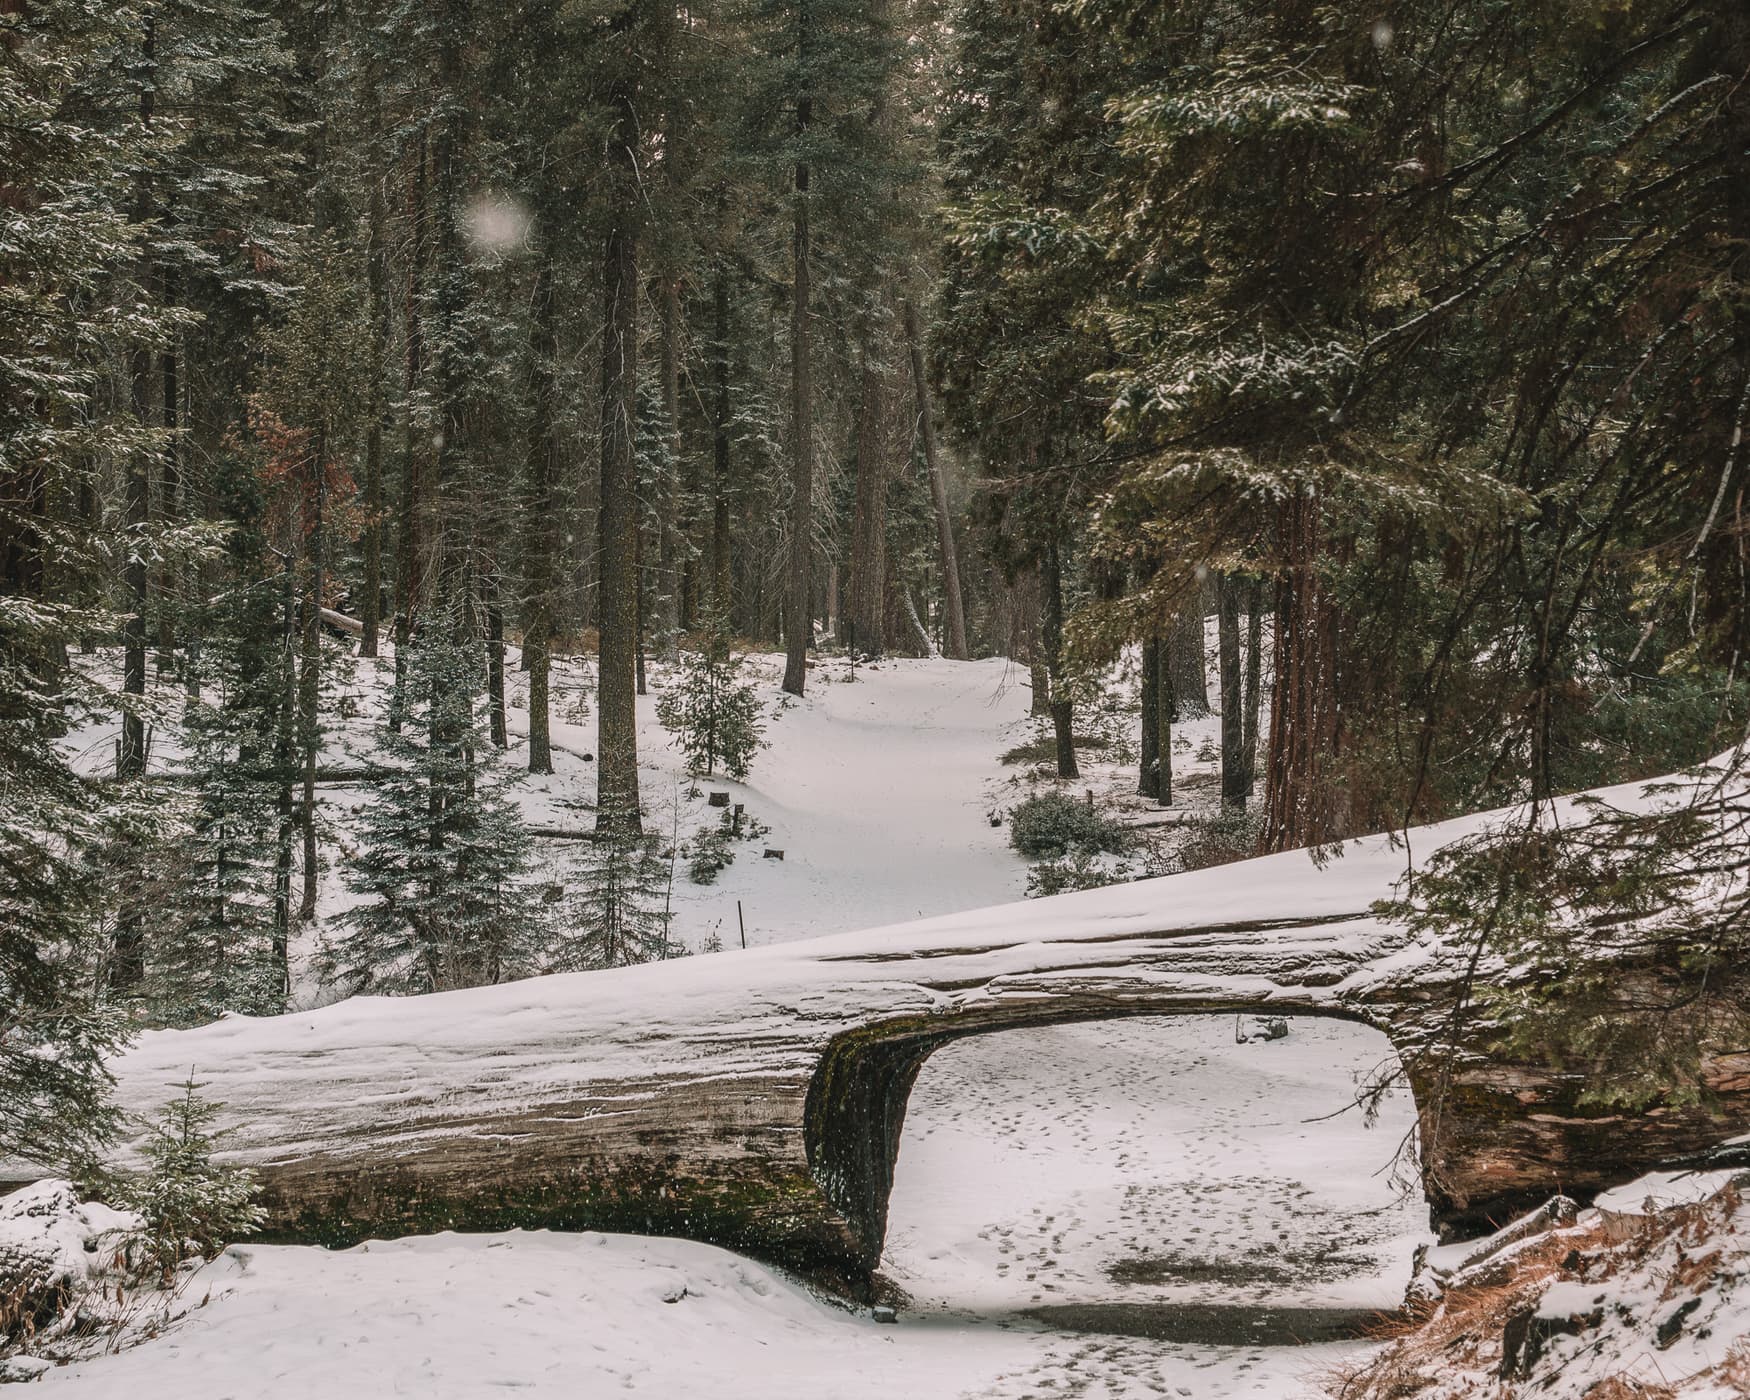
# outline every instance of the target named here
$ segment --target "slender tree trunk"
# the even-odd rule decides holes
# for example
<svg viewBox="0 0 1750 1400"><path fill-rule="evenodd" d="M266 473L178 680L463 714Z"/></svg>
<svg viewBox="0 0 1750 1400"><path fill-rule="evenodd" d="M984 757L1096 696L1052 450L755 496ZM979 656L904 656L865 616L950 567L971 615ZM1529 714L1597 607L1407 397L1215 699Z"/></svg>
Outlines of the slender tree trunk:
<svg viewBox="0 0 1750 1400"><path fill-rule="evenodd" d="M712 589L715 604L726 616L730 609L732 581L730 515L730 428L731 406L729 375L729 293L727 265L720 259L715 274L712 359L713 383L713 495L711 545Z"/></svg>
<svg viewBox="0 0 1750 1400"><path fill-rule="evenodd" d="M551 240L557 235L551 217L544 217L538 235L541 241L532 308L532 347L533 377L529 439L529 521L525 558L528 596L523 629L523 657L528 674L529 772L543 774L552 773L550 694L551 646L558 547L554 483L559 465L559 444L556 423L557 394L557 344Z"/></svg>
<svg viewBox="0 0 1750 1400"><path fill-rule="evenodd" d="M1142 796L1155 798L1158 793L1158 731L1159 664L1157 639L1149 638L1141 644L1139 773L1137 793Z"/></svg>
<svg viewBox="0 0 1750 1400"><path fill-rule="evenodd" d="M885 651L887 494L890 477L887 449L892 392L891 378L882 363L874 334L864 348L857 443L855 491L851 536L849 595L841 635L847 650L854 655L878 657Z"/></svg>
<svg viewBox="0 0 1750 1400"><path fill-rule="evenodd" d="M1073 737L1073 706L1067 694L1062 667L1062 630L1064 618L1060 548L1054 539L1046 548L1043 559L1043 577L1044 593L1042 627L1043 651L1049 686L1050 710L1054 731L1058 776L1064 778L1079 777Z"/></svg>
<svg viewBox="0 0 1750 1400"><path fill-rule="evenodd" d="M791 426L793 457L790 555L785 618L786 663L782 689L800 697L805 691L807 653L812 631L812 552L814 479L812 377L809 350L810 256L809 193L810 166L799 160L794 171L793 272L791 319ZM805 65L810 39L809 0L800 0L798 11L799 64ZM797 130L800 141L806 139L812 116L812 99L805 86L797 101Z"/></svg>
<svg viewBox="0 0 1750 1400"><path fill-rule="evenodd" d="M964 660L969 658L962 590L945 479L938 457L920 330L915 307L908 298L903 304L904 327L908 345L918 424L931 490L937 529L939 557L947 618L945 654L954 659Z"/></svg>
<svg viewBox="0 0 1750 1400"><path fill-rule="evenodd" d="M669 473L656 487L658 561L655 621L660 656L672 661L677 654L681 622L680 553L682 538L678 517L681 494L677 477L681 462L680 403L680 363L681 317L678 279L672 275L664 277L660 291L661 330L660 341L664 433L669 451Z"/></svg>
<svg viewBox="0 0 1750 1400"><path fill-rule="evenodd" d="M1241 811L1246 803L1248 788L1244 747L1245 698L1242 681L1239 618L1241 584L1232 576L1224 573L1219 580L1218 622L1221 729L1222 738L1220 774L1221 801L1224 807Z"/></svg>
<svg viewBox="0 0 1750 1400"><path fill-rule="evenodd" d="M1156 641L1157 684L1156 725L1157 779L1155 796L1160 807L1169 807L1173 799L1172 749L1172 725L1177 706L1177 698L1173 692L1174 672L1171 641L1167 638L1161 638Z"/></svg>
<svg viewBox="0 0 1750 1400"><path fill-rule="evenodd" d="M636 733L636 674L639 645L638 515L636 493L635 432L639 223L637 84L629 63L611 95L613 118L608 154L612 206L603 251L603 306L599 538L598 831L641 830Z"/></svg>
<svg viewBox="0 0 1750 1400"><path fill-rule="evenodd" d="M635 550L636 606L635 692L637 696L647 696L647 648L648 590L647 573L644 562L644 533L640 529Z"/></svg>
<svg viewBox="0 0 1750 1400"><path fill-rule="evenodd" d="M501 751L508 748L508 731L506 711L504 614L494 560L482 574L480 583L486 628L487 692L490 742Z"/></svg>
<svg viewBox="0 0 1750 1400"><path fill-rule="evenodd" d="M1261 580L1252 578L1247 591L1247 618L1245 676L1246 702L1242 746L1243 750L1245 791L1249 799L1255 789L1261 706L1261 672L1263 584Z"/></svg>
<svg viewBox="0 0 1750 1400"><path fill-rule="evenodd" d="M365 519L362 539L363 577L360 604L361 636L360 655L368 659L378 657L383 581L383 526L384 504L383 463L388 305L386 290L386 250L384 244L385 209L381 181L374 177L371 184L366 255L369 302L369 377L364 472Z"/></svg>
<svg viewBox="0 0 1750 1400"><path fill-rule="evenodd" d="M426 573L424 530L424 479L423 460L427 445L416 400L424 375L423 281L425 238L425 144L423 136L411 144L406 196L409 231L405 305L404 385L407 402L398 508L394 683L389 712L389 729L399 731L403 717L411 638Z"/></svg>
<svg viewBox="0 0 1750 1400"><path fill-rule="evenodd" d="M319 867L315 798L319 743L319 710L321 679L321 611L325 587L325 532L328 436L325 427L312 440L309 468L313 477L308 495L313 513L305 525L309 580L304 609L301 668L299 675L299 735L303 761L303 786L300 817L303 835L303 876L299 918L304 921L314 920L317 907Z"/></svg>
<svg viewBox="0 0 1750 1400"><path fill-rule="evenodd" d="M146 759L144 718L139 709L145 695L148 587L145 536L149 522L149 461L145 451L133 451L127 455L125 478L125 521L129 547L122 580L130 611L123 626L123 693L135 701L123 712L117 760L117 777L126 781L144 773ZM154 425L151 385L153 356L149 347L139 343L130 351L130 395L135 421L143 428ZM150 128L154 116L155 24L148 14L142 44L142 82L137 105L141 128ZM118 930L111 977L117 987L132 987L140 978L137 923L131 930ZM152 216L152 195L147 175L140 175L135 193L135 219L142 224ZM143 261L139 273L141 300L152 283L150 266Z"/></svg>
<svg viewBox="0 0 1750 1400"><path fill-rule="evenodd" d="M161 455L160 518L167 524L177 520L182 507L181 453L178 432L180 424L180 393L179 358L174 339L160 354L162 399L160 423L166 435ZM173 668L178 626L178 577L174 562L166 562L158 582L158 640L156 668L161 675ZM175 305L178 294L177 279L167 271L162 278L164 305Z"/></svg>
<svg viewBox="0 0 1750 1400"><path fill-rule="evenodd" d="M277 781L276 803L277 825L274 883L272 956L283 994L289 993L289 945L292 920L291 897L294 842L297 826L293 781L296 770L296 603L294 559L286 557L282 574L282 635L280 663L281 684L275 738Z"/></svg>

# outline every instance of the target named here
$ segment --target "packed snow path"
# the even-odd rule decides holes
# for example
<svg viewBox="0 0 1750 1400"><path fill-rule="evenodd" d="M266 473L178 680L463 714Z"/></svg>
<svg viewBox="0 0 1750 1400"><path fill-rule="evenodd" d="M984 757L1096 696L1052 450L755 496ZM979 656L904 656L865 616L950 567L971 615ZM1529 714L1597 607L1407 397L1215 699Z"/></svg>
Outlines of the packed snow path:
<svg viewBox="0 0 1750 1400"><path fill-rule="evenodd" d="M1437 1213L1452 1224L1507 1210L1561 1187L1582 1193L1714 1140L1719 1126L1705 1110L1673 1110L1634 1125L1578 1107L1581 1080L1545 1065L1481 1061L1461 1069L1445 1099L1414 1056L1465 953L1412 937L1369 911L1403 873L1403 849L1384 838L1358 841L1320 870L1296 852L1217 869L863 932L653 965L411 999L362 999L266 1021L233 1018L195 1031L151 1034L117 1065L123 1102L143 1111L192 1069L237 1129L235 1155L259 1168L273 1237L341 1243L376 1235L538 1224L675 1234L733 1246L855 1284L878 1263L907 1096L932 1051L964 1035L1141 1014L1260 1011L1346 1017L1378 1026L1407 1060L1423 1123L1424 1180ZM1486 817L1413 833L1412 848L1422 855ZM1722 1092L1750 1096L1736 1064L1719 1067Z"/></svg>

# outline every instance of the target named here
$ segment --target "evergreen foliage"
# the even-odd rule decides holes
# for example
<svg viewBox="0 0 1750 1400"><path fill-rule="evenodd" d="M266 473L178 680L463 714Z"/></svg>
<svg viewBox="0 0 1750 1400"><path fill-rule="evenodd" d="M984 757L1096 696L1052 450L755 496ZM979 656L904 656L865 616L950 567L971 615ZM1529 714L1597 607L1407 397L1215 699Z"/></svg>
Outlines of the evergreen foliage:
<svg viewBox="0 0 1750 1400"><path fill-rule="evenodd" d="M764 746L762 712L756 683L745 674L745 658L735 653L727 614L713 608L704 618L695 646L683 652L680 674L657 700L658 719L675 737L692 773L709 777L721 769L730 779L745 779L754 755Z"/></svg>
<svg viewBox="0 0 1750 1400"><path fill-rule="evenodd" d="M678 852L661 853L653 839L623 829L599 832L581 855L569 887L564 924L555 937L547 966L550 971L570 971L619 967L677 956L683 950L671 940L673 867Z"/></svg>
<svg viewBox="0 0 1750 1400"><path fill-rule="evenodd" d="M1060 859L1071 854L1121 853L1128 847L1128 834L1123 827L1098 813L1091 805L1060 793L1047 791L1020 802L1010 816L1010 841L1015 850L1029 859Z"/></svg>
<svg viewBox="0 0 1750 1400"><path fill-rule="evenodd" d="M266 1215L254 1201L256 1185L249 1169L218 1164L212 1158L220 1137L211 1129L220 1107L198 1096L201 1085L191 1079L181 1084L182 1096L169 1102L154 1121L148 1123L144 1152L148 1170L139 1177L123 1180L117 1192L121 1204L141 1215L138 1263L156 1274L161 1286L170 1286L181 1263L192 1258L213 1259L226 1244L257 1230Z"/></svg>
<svg viewBox="0 0 1750 1400"><path fill-rule="evenodd" d="M432 618L415 642L408 664L403 723L399 731L385 727L379 737L392 772L376 785L361 818L362 849L347 873L349 885L364 900L342 916L343 933L324 954L330 975L355 990L419 993L495 983L529 974L538 967L546 944L544 914L526 878L529 865L528 834L507 790L513 776L485 742L477 709L482 648L463 634L458 619Z"/></svg>
<svg viewBox="0 0 1750 1400"><path fill-rule="evenodd" d="M149 915L148 993L155 1017L195 1025L226 1012L272 1015L284 1009L288 990L286 911L276 898L281 838L280 794L292 784L285 700L295 682L281 579L273 573L264 535L264 496L252 465L236 453L217 464L214 487L233 530L227 561L234 582L198 615L202 647L188 663L201 692L183 715L195 794L180 840L158 846L170 868L157 884L164 897Z"/></svg>

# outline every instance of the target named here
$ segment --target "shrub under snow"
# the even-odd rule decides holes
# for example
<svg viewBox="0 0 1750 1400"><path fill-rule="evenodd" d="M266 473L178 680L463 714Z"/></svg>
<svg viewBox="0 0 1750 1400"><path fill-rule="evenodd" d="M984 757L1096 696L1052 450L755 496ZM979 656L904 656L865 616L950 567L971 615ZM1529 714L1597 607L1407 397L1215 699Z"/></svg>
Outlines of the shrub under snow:
<svg viewBox="0 0 1750 1400"><path fill-rule="evenodd" d="M79 1299L118 1271L118 1254L125 1240L140 1226L137 1215L82 1200L68 1181L51 1179L37 1182L0 1199L0 1356L29 1346L38 1336L51 1336L67 1325Z"/></svg>

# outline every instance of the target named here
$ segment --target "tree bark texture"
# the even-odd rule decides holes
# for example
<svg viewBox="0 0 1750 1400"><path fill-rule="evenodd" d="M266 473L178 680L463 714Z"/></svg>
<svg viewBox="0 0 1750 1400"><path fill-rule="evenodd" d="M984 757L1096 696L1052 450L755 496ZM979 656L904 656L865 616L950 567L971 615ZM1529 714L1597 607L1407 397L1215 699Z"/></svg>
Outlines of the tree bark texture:
<svg viewBox="0 0 1750 1400"><path fill-rule="evenodd" d="M936 443L920 329L915 306L908 298L903 304L904 327L908 345L918 427L930 484L936 524L946 615L946 653L951 659L964 660L969 657L964 607L950 505Z"/></svg>
<svg viewBox="0 0 1750 1400"><path fill-rule="evenodd" d="M1154 798L1158 795L1159 785L1158 762L1159 642L1150 637L1141 644L1140 679L1140 717L1138 795Z"/></svg>
<svg viewBox="0 0 1750 1400"><path fill-rule="evenodd" d="M1042 641L1049 693L1049 711L1053 725L1058 777L1079 778L1073 735L1073 707L1065 685L1062 664L1062 633L1064 618L1060 546L1054 539L1047 545L1042 562L1043 607L1042 612Z"/></svg>
<svg viewBox="0 0 1750 1400"><path fill-rule="evenodd" d="M888 486L892 476L890 454L895 393L892 374L882 361L882 348L873 332L864 348L857 441L855 490L851 535L849 593L841 634L846 649L853 654L879 658L886 649L885 621L887 581L886 522Z"/></svg>
<svg viewBox="0 0 1750 1400"><path fill-rule="evenodd" d="M551 742L551 643L558 556L556 483L561 466L557 421L557 345L551 241L556 232L547 218L538 231L540 245L532 306L531 341L532 383L528 454L528 525L525 541L525 574L528 593L523 617L523 654L528 674L529 772L543 774L553 773Z"/></svg>
<svg viewBox="0 0 1750 1400"><path fill-rule="evenodd" d="M1221 727L1220 789L1222 806L1237 810L1244 809L1248 793L1244 740L1245 695L1243 689L1239 620L1242 586L1232 575L1224 574L1218 582L1218 631Z"/></svg>
<svg viewBox="0 0 1750 1400"><path fill-rule="evenodd" d="M1284 505L1282 523L1286 565L1278 583L1275 640L1275 682L1265 798L1263 841L1266 851L1317 845L1346 834L1340 796L1321 776L1340 746L1335 615L1317 573L1320 501L1309 492Z"/></svg>
<svg viewBox="0 0 1750 1400"><path fill-rule="evenodd" d="M600 437L601 444L598 729L598 829L641 829L636 730L636 667L639 642L638 519L635 454L638 272L641 210L637 163L639 132L636 85L630 63L612 92L614 122L607 151L613 197L609 228L603 247L603 324Z"/></svg>
<svg viewBox="0 0 1750 1400"><path fill-rule="evenodd" d="M813 385L810 353L811 247L810 214L810 169L807 161L798 159L794 169L792 252L793 266L791 309L791 431L793 460L789 563L784 618L786 661L782 690L800 697L805 691L807 654L812 632L812 582L814 466L813 429ZM813 37L809 0L799 0L796 12L797 65L803 76L796 108L796 130L799 150L807 139L812 119L812 96L808 88L808 66Z"/></svg>

